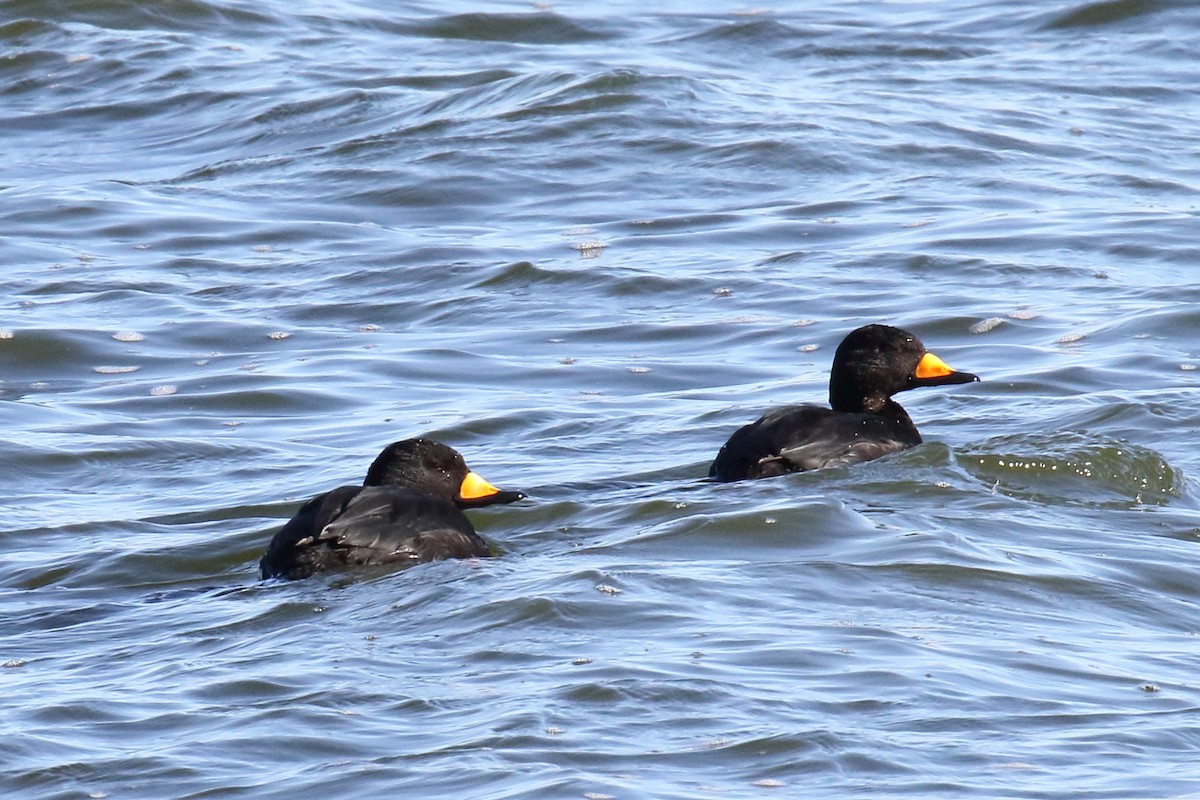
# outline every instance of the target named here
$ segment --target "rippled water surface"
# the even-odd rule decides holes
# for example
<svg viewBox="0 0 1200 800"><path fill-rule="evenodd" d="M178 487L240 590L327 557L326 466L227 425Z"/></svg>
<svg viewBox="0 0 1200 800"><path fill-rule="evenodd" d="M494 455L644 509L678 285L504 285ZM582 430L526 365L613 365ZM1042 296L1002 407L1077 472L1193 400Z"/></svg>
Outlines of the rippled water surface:
<svg viewBox="0 0 1200 800"><path fill-rule="evenodd" d="M6 488L0 537L0 788L6 798L645 798L876 797L1166 798L1200 794L1200 522L1196 436L1200 429L1199 6L1182 2L659 3L77 2L12 1L0 6L0 462ZM447 441L492 482L530 494L522 504L470 512L501 557L263 584L255 568L270 535L313 493L358 480L383 444L423 433ZM724 486L700 480L726 436L773 405L824 399L831 355L844 333L869 321L901 325L982 382L903 395L927 443L876 463Z"/></svg>

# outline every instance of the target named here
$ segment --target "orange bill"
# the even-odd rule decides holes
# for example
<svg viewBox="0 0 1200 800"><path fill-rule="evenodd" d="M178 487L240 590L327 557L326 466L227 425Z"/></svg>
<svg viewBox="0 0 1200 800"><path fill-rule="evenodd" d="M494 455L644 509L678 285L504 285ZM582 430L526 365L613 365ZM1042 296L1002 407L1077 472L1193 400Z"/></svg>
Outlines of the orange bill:
<svg viewBox="0 0 1200 800"><path fill-rule="evenodd" d="M474 471L467 473L460 486L460 497L465 500L474 500L498 494L501 490L491 484Z"/></svg>
<svg viewBox="0 0 1200 800"><path fill-rule="evenodd" d="M938 357L931 353L926 352L919 361L910 379L910 386L930 386L960 384L978 381L979 377L973 374L954 370Z"/></svg>
<svg viewBox="0 0 1200 800"><path fill-rule="evenodd" d="M926 379L944 377L952 374L956 371L938 357L932 353L926 352L917 365L914 375L920 379Z"/></svg>

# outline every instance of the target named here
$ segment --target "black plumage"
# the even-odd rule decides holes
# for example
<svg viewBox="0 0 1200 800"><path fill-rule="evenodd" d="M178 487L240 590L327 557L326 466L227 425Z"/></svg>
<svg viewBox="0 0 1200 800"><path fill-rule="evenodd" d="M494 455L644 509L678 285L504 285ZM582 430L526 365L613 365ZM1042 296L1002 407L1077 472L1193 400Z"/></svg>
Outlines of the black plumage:
<svg viewBox="0 0 1200 800"><path fill-rule="evenodd" d="M919 444L923 439L905 410L890 397L896 393L921 386L959 384L980 380L973 374L955 371L927 350L917 337L906 331L885 325L866 325L848 334L836 350L830 377L830 407L808 404L778 408L736 431L718 453L708 475L719 482L751 479L867 461Z"/></svg>
<svg viewBox="0 0 1200 800"><path fill-rule="evenodd" d="M524 497L523 493L499 490L470 470L458 452L437 441L417 438L394 443L383 450L370 467L363 486L341 486L307 501L273 538L260 562L261 577L304 578L316 572L359 566L395 564L402 565L453 558L488 556L489 548L460 509L513 502Z"/></svg>

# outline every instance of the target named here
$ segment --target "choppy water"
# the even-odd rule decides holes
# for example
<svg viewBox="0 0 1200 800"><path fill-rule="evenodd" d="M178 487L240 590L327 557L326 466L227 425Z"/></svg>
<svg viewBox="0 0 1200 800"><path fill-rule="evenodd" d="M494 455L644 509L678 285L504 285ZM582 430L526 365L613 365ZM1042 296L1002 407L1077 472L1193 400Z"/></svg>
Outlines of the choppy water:
<svg viewBox="0 0 1200 800"><path fill-rule="evenodd" d="M1200 793L1200 608L1198 219L1200 7L1180 2L725 4L378 4L15 0L0 7L0 393L3 526L0 530L0 785L6 798L343 798L1174 797ZM384 443L420 433L447 440L493 482L530 493L528 502L471 513L502 558L282 583L257 581L256 562L272 533L309 495L359 478ZM698 480L728 433L772 405L823 399L831 353L844 332L869 321L910 327L953 366L982 374L981 384L913 392L902 398L928 443L880 462L756 483L716 485Z"/></svg>

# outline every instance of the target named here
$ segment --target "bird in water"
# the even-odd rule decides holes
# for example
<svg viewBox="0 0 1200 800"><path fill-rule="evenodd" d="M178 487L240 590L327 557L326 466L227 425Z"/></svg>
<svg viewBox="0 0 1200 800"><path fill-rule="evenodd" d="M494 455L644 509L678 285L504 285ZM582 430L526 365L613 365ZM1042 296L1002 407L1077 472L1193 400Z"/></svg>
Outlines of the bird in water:
<svg viewBox="0 0 1200 800"><path fill-rule="evenodd" d="M460 453L446 445L423 437L393 443L384 449L371 465L362 486L342 486L311 499L274 536L260 562L261 578L305 578L317 572L367 565L405 565L446 559L489 556L489 547L460 509L518 501L526 496L521 492L500 490L469 469Z"/></svg>
<svg viewBox="0 0 1200 800"><path fill-rule="evenodd" d="M922 443L921 435L904 409L891 398L896 393L923 386L962 384L980 380L975 374L956 371L926 349L915 335L895 327L873 324L856 329L845 337L834 355L829 388L830 407L808 404L777 408L736 431L721 449L710 468L709 477L720 482L753 479L872 460Z"/></svg>

